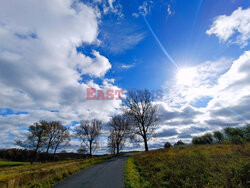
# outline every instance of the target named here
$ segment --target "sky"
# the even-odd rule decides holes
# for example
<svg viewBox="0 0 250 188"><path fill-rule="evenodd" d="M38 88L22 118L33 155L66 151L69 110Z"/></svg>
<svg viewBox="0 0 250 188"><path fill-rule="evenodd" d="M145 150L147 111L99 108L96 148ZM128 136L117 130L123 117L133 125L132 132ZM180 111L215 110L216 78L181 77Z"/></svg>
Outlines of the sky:
<svg viewBox="0 0 250 188"><path fill-rule="evenodd" d="M96 154L107 153L107 138L109 131L107 124L112 116L121 113L121 100L87 100L87 88L93 88L105 91L110 90L121 90L125 92L130 89L147 89L151 91L160 91L161 95L154 103L158 105L159 125L156 131L158 136L149 141L149 149L161 148L167 141L173 143L179 140L190 143L192 137L223 129L228 126L236 127L245 125L250 122L250 44L250 2L245 0L159 0L155 1L151 0L52 0L8 0L0 2L0 148L9 148L16 147L13 141L27 138L28 133L27 128L34 123L41 120L56 120L60 121L69 128L72 136L80 120L90 120L94 118L103 121L103 133L100 139L100 147ZM143 144L127 141L124 150L135 150L143 149ZM73 138L67 151L75 151L80 145L79 140Z"/></svg>

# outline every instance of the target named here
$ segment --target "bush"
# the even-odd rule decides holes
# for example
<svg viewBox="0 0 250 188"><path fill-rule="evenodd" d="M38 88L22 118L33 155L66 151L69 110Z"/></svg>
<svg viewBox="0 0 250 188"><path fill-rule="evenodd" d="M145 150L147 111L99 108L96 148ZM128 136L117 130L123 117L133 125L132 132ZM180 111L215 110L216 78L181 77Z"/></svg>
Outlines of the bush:
<svg viewBox="0 0 250 188"><path fill-rule="evenodd" d="M225 135L226 133L227 140L229 143L234 144L242 144L248 141L249 141L250 133L250 127L248 124L246 127L240 128L234 128L228 127L224 129Z"/></svg>
<svg viewBox="0 0 250 188"><path fill-rule="evenodd" d="M173 145L175 146L182 146L186 144L181 140L178 140L180 141L176 141L178 142Z"/></svg>
<svg viewBox="0 0 250 188"><path fill-rule="evenodd" d="M214 139L218 142L222 142L224 139L224 135L219 131L215 131L213 134Z"/></svg>
<svg viewBox="0 0 250 188"><path fill-rule="evenodd" d="M244 135L245 136L243 136L246 141L250 141L250 124L248 124L244 129L243 127Z"/></svg>
<svg viewBox="0 0 250 188"><path fill-rule="evenodd" d="M172 147L171 143L167 142L164 144L164 148L167 149L171 148Z"/></svg>
<svg viewBox="0 0 250 188"><path fill-rule="evenodd" d="M209 144L213 143L213 135L209 133L206 134L200 137L193 137L192 142L192 144L197 145L205 144Z"/></svg>

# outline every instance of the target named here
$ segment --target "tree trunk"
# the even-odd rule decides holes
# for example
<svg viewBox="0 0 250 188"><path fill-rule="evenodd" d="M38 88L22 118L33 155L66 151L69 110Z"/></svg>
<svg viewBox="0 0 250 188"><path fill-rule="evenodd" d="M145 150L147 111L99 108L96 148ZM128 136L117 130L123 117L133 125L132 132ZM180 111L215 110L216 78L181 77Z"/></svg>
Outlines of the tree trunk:
<svg viewBox="0 0 250 188"><path fill-rule="evenodd" d="M119 147L119 144L117 142L117 153L118 155L120 151Z"/></svg>
<svg viewBox="0 0 250 188"><path fill-rule="evenodd" d="M47 149L46 152L48 154L49 149L51 145L51 138L48 143Z"/></svg>
<svg viewBox="0 0 250 188"><path fill-rule="evenodd" d="M90 152L90 156L92 156L92 142L90 142L90 147L89 148Z"/></svg>
<svg viewBox="0 0 250 188"><path fill-rule="evenodd" d="M148 148L147 139L145 127L143 122L142 124L143 132L143 138L145 146L145 151L148 151Z"/></svg>
<svg viewBox="0 0 250 188"><path fill-rule="evenodd" d="M148 151L148 147L147 140L144 136L143 140L144 138L145 150L146 151Z"/></svg>
<svg viewBox="0 0 250 188"><path fill-rule="evenodd" d="M37 152L39 148L39 144L37 144L36 146L36 150L35 148L34 153L31 160L30 164L34 164L33 163L35 160L37 156Z"/></svg>
<svg viewBox="0 0 250 188"><path fill-rule="evenodd" d="M55 156L58 146L59 145L56 145L53 155L53 159L55 160Z"/></svg>

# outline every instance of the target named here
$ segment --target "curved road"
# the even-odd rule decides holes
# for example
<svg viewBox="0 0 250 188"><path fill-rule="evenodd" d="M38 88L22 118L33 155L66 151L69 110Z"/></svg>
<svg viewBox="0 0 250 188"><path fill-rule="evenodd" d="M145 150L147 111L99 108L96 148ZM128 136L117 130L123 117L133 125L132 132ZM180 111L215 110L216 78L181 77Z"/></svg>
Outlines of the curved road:
<svg viewBox="0 0 250 188"><path fill-rule="evenodd" d="M120 188L124 187L124 179L123 177L124 167L126 160L131 156L127 155L123 155L125 156L116 157L98 164L92 166L86 169L79 171L79 172L72 175L57 184L52 187L54 188L108 188Z"/></svg>

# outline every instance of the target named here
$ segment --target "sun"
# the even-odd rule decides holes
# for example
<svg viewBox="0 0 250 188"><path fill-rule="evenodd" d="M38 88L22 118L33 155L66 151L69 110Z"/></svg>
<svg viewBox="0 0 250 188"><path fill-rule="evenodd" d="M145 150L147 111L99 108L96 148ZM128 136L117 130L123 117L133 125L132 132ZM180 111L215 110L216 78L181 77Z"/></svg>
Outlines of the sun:
<svg viewBox="0 0 250 188"><path fill-rule="evenodd" d="M178 70L177 77L177 84L181 85L190 86L193 84L195 76L197 75L197 72L195 68L182 68Z"/></svg>

